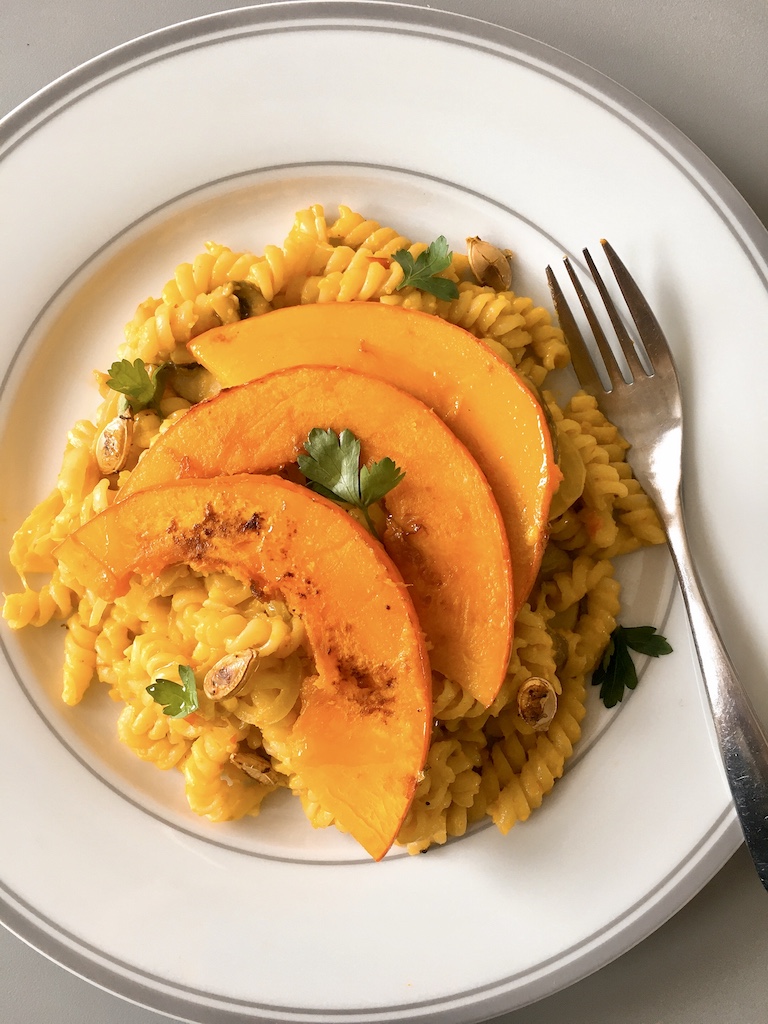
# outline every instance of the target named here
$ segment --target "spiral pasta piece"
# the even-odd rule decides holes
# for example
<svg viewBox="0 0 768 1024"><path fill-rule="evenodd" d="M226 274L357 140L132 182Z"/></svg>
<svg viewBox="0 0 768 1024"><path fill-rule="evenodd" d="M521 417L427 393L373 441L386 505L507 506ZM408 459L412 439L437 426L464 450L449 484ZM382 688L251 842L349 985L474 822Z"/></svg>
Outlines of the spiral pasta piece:
<svg viewBox="0 0 768 1024"><path fill-rule="evenodd" d="M30 625L38 627L44 626L53 620L66 618L72 613L79 596L65 583L57 565L50 581L46 583L37 591L27 587L22 592L6 596L3 607L3 615L12 629L21 629Z"/></svg>
<svg viewBox="0 0 768 1024"><path fill-rule="evenodd" d="M471 719L481 715L485 712L484 706L463 690L460 685L444 677L435 674L433 678L433 717L440 722L448 722Z"/></svg>
<svg viewBox="0 0 768 1024"><path fill-rule="evenodd" d="M56 542L53 536L53 524L64 507L64 500L58 487L32 510L14 536L9 556L12 566L22 578L27 574L53 572L56 566L56 561L53 554Z"/></svg>
<svg viewBox="0 0 768 1024"><path fill-rule="evenodd" d="M87 620L83 621L83 612L88 611L85 602L81 602L80 608L68 620L64 646L64 655L62 699L69 707L79 703L93 680L97 661L96 644L99 634L99 628L90 628Z"/></svg>
<svg viewBox="0 0 768 1024"><path fill-rule="evenodd" d="M453 805L466 808L471 805L480 780L473 770L473 766L457 738L443 739L438 736L431 744L422 780L418 784L413 801L397 837L398 844L406 846L411 853L421 852L433 843L444 844L449 836L448 812ZM454 828L462 822L462 815L453 817Z"/></svg>
<svg viewBox="0 0 768 1024"><path fill-rule="evenodd" d="M229 768L232 755L237 753L240 743L245 737L243 729L234 729L230 726L206 728L193 742L182 766L188 803L193 812L217 822L239 819L246 815L258 814L262 802L278 787L274 784L263 784L234 769Z"/></svg>
<svg viewBox="0 0 768 1024"><path fill-rule="evenodd" d="M150 699L137 695L127 698L118 720L117 730L119 739L138 757L155 765L158 769L166 771L175 767L187 756L197 730L185 723L179 723L163 715L162 710Z"/></svg>

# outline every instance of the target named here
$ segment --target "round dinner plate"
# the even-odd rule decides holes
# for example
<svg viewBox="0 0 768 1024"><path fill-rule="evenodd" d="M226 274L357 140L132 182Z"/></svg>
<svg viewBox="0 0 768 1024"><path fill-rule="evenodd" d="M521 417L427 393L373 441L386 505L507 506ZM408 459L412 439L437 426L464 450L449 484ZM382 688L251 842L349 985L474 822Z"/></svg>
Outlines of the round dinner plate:
<svg viewBox="0 0 768 1024"><path fill-rule="evenodd" d="M764 472L765 406L749 383L768 378L767 234L726 180L677 130L623 89L560 52L484 22L398 4L297 2L226 12L158 31L96 58L31 98L0 124L0 223L2 227L2 544L54 483L66 430L96 407L91 369L109 366L133 310L211 239L254 252L285 237L296 210L319 201L332 218L340 202L426 242L443 233L455 249L477 233L517 252L515 289L546 304L544 266L607 236L636 276L669 336L682 376L687 418L686 495L693 545L727 638L745 678L765 678L761 601L768 551L761 539L768 490ZM19 936L76 974L139 1004L193 1021L475 1021L519 1007L583 977L630 947L669 917L717 871L738 845L739 834L701 693L685 619L665 551L655 550L625 558L623 622L660 626L675 653L643 667L640 686L624 704L608 713L591 692L584 740L544 807L505 837L489 826L415 858L398 849L377 865L334 830L313 831L289 797L248 821L215 826L184 811L181 777L136 760L114 738L115 709L97 693L72 710L57 698L63 637L60 625L13 633L3 624L3 733L0 762L5 841L0 846L0 917ZM2 590L19 586L4 560Z"/></svg>

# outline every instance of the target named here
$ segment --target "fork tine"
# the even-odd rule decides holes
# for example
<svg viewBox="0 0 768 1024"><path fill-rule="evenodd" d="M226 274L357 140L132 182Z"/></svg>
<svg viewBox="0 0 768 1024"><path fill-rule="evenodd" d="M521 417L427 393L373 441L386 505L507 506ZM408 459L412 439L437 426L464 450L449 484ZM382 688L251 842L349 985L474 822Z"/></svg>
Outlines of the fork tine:
<svg viewBox="0 0 768 1024"><path fill-rule="evenodd" d="M625 383L614 354L583 287L567 256L564 260L565 266L584 311L601 355L613 389Z"/></svg>
<svg viewBox="0 0 768 1024"><path fill-rule="evenodd" d="M634 321L653 370L662 372L675 373L675 369L668 343L654 314L636 283L610 244L602 238L601 243L608 261Z"/></svg>
<svg viewBox="0 0 768 1024"><path fill-rule="evenodd" d="M546 274L553 301L560 325L565 335L571 354L573 369L582 388L589 393L596 397L604 393L604 389L581 333L551 267L547 265Z"/></svg>
<svg viewBox="0 0 768 1024"><path fill-rule="evenodd" d="M595 264L588 250L584 249L583 254L591 274L600 294L612 324L622 351L627 361L632 379L636 379L647 374L638 357L634 342L623 324L615 305Z"/></svg>

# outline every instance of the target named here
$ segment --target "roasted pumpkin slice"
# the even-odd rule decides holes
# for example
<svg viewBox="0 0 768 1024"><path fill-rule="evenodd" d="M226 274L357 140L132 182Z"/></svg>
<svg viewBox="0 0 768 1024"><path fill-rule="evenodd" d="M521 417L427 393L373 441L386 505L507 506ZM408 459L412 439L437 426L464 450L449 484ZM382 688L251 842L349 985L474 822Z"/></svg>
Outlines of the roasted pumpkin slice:
<svg viewBox="0 0 768 1024"><path fill-rule="evenodd" d="M448 425L476 459L489 482L500 507L510 543L516 611L524 604L536 577L546 541L549 506L560 477L553 455L551 438L540 403L518 374L485 344L466 331L434 316L374 302L313 304L286 308L208 331L189 342L189 350L225 387L245 382L282 368L303 364L321 364L357 370L382 379L416 397L433 409Z"/></svg>
<svg viewBox="0 0 768 1024"><path fill-rule="evenodd" d="M175 482L136 494L110 507L76 531L58 547L57 556L79 582L107 600L125 592L133 573L153 577L168 565L187 564L202 572L225 571L244 581L255 581L265 592L280 594L296 615L302 616L316 669L303 683L298 712L283 744L301 785L377 860L387 852L410 805L428 747L431 719L431 675L424 640L407 588L389 557L359 524L332 503L301 486L273 477L249 475Z"/></svg>
<svg viewBox="0 0 768 1024"><path fill-rule="evenodd" d="M361 441L364 464L390 456L406 475L385 499L387 518L382 541L407 583L422 626L429 641L431 666L456 682L487 707L495 699L507 671L513 626L512 585L508 543L498 508L486 479L471 456L441 419L411 395L365 374L324 367L300 367L278 372L227 391L192 408L146 452L121 492L121 497L181 477L207 477L248 472L266 473L296 461L312 428L351 430Z"/></svg>

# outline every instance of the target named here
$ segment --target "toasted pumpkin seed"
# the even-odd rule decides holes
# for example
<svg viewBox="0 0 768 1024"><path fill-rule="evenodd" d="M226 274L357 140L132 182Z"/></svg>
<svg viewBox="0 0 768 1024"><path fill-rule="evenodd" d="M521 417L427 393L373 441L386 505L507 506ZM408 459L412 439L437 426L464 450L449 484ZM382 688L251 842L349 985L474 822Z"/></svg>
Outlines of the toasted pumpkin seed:
<svg viewBox="0 0 768 1024"><path fill-rule="evenodd" d="M119 415L106 424L96 441L95 454L97 464L103 475L110 475L120 471L126 464L132 443L134 422L131 413L124 413Z"/></svg>
<svg viewBox="0 0 768 1024"><path fill-rule="evenodd" d="M554 687L548 680L538 677L532 677L522 684L517 695L518 713L521 719L535 731L544 731L551 723L557 710L557 695Z"/></svg>
<svg viewBox="0 0 768 1024"><path fill-rule="evenodd" d="M278 785L280 780L277 774L272 768L270 761L253 752L235 752L230 755L230 762L237 768L253 779L264 785Z"/></svg>
<svg viewBox="0 0 768 1024"><path fill-rule="evenodd" d="M205 694L213 701L217 701L242 694L250 684L259 665L259 658L253 650L248 649L237 653L224 656L209 670L205 677L203 686Z"/></svg>
<svg viewBox="0 0 768 1024"><path fill-rule="evenodd" d="M507 249L502 250L488 242L476 237L469 237L467 241L467 252L470 269L480 285L490 287L497 291L506 291L510 289L512 276L510 262L510 258L514 255L512 251Z"/></svg>

